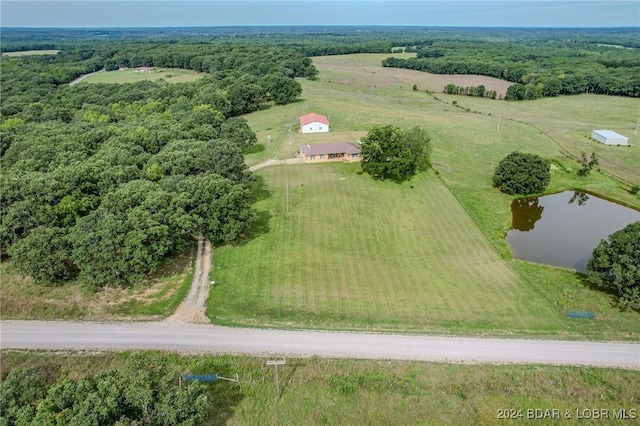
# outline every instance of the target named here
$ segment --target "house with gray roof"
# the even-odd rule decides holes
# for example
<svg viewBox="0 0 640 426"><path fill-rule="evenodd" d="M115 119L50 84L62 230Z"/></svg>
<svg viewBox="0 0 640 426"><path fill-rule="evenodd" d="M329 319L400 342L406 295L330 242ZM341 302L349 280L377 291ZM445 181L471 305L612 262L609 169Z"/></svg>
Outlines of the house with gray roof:
<svg viewBox="0 0 640 426"><path fill-rule="evenodd" d="M339 161L348 162L359 161L361 160L360 149L355 143L347 142L336 142L334 143L304 144L300 146L300 148L296 155L305 162L309 163L318 162Z"/></svg>

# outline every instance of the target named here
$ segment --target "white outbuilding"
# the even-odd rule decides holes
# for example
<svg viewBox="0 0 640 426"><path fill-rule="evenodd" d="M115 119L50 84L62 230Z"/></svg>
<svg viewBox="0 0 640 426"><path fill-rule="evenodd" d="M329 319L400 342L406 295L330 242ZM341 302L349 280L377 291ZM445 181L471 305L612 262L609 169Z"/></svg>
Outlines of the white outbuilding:
<svg viewBox="0 0 640 426"><path fill-rule="evenodd" d="M613 131L607 130L593 130L590 137L606 145L628 145L628 138Z"/></svg>
<svg viewBox="0 0 640 426"><path fill-rule="evenodd" d="M325 116L318 114L314 113L310 113L299 117L299 120L302 133L310 133L329 132L329 120Z"/></svg>

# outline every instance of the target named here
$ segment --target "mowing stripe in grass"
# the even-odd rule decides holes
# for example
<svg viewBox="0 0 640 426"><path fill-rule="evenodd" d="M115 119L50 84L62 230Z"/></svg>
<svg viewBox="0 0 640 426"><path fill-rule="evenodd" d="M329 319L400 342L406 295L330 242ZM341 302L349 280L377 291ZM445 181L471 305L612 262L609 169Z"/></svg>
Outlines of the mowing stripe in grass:
<svg viewBox="0 0 640 426"><path fill-rule="evenodd" d="M218 272L222 280L233 282L233 287L220 292L220 304L213 310L228 322L251 325L276 325L284 322L319 327L393 329L397 327L426 330L451 325L464 328L505 327L512 321L546 327L560 314L526 286L484 237L450 192L431 174L421 174L406 185L374 181L365 175L356 175L357 165L333 164L313 165L294 165L262 169L257 172L268 182L273 193L272 198L259 202L259 209L268 208L271 215L269 232L239 247L225 247L216 251L222 270ZM517 307L519 300L534 300L535 310ZM289 184L290 211L285 215L286 180ZM243 268L236 262L252 258L251 266ZM540 312L545 312L544 318L537 318Z"/></svg>

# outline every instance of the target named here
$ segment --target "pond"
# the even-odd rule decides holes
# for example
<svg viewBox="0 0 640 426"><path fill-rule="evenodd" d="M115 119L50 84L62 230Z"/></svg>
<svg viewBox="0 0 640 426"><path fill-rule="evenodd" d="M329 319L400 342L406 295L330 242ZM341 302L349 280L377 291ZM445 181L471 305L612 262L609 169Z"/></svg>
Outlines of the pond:
<svg viewBox="0 0 640 426"><path fill-rule="evenodd" d="M511 247L514 258L545 264L569 268L584 273L587 261L591 258L594 248L611 234L640 219L640 212L599 198L583 192L567 191L558 194L514 200L511 206L512 212L512 229L507 233L506 240Z"/></svg>

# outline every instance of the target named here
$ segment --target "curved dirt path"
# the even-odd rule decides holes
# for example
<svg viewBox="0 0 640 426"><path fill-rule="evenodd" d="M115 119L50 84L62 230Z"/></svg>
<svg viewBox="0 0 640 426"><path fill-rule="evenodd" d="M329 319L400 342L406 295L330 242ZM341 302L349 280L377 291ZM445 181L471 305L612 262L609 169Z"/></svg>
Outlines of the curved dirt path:
<svg viewBox="0 0 640 426"><path fill-rule="evenodd" d="M296 164L303 163L303 160L300 158L292 158L288 159L282 160L273 159L269 159L253 166L249 167L249 171L254 171L265 167L286 164Z"/></svg>
<svg viewBox="0 0 640 426"><path fill-rule="evenodd" d="M177 309L174 314L165 320L165 322L180 323L185 323L206 324L210 322L205 313L207 299L209 295L210 287L209 275L211 267L211 254L212 250L210 242L200 237L198 241L198 245L194 275L190 291L185 299Z"/></svg>
<svg viewBox="0 0 640 426"><path fill-rule="evenodd" d="M90 73L82 75L73 80L69 83L69 86L73 86L77 84L85 79L90 76L93 75L104 72L106 70L102 69L91 73Z"/></svg>

